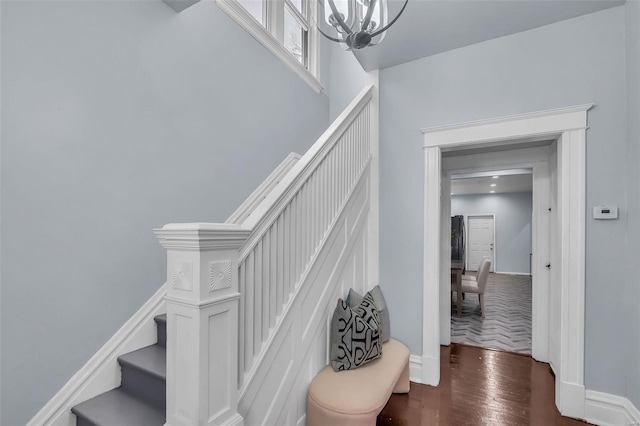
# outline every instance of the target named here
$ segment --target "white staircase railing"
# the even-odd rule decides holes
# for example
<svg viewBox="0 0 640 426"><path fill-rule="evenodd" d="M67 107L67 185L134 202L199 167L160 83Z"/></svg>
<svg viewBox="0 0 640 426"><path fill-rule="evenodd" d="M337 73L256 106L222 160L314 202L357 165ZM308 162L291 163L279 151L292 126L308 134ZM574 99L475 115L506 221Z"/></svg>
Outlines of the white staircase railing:
<svg viewBox="0 0 640 426"><path fill-rule="evenodd" d="M281 163L265 180L224 223L233 223L242 225L245 220L253 213L256 208L266 197L280 182L283 178L300 159L300 155L292 152Z"/></svg>
<svg viewBox="0 0 640 426"><path fill-rule="evenodd" d="M368 97L363 97L361 108L355 111L337 132L326 133L301 159L292 172L264 203L262 211L257 211L244 225L253 229L248 241L240 250L239 270L240 290L240 334L244 337L239 346L240 387L251 372L264 345L277 329L278 322L292 294L303 280L322 241L370 158Z"/></svg>
<svg viewBox="0 0 640 426"><path fill-rule="evenodd" d="M370 103L374 89L370 87L363 91L308 151L292 167L258 205L251 207L251 214L237 214L232 224L169 224L155 232L168 253L167 277L167 425L241 424L243 420L237 409L238 400L253 380L264 361L264 355L274 340L296 294L302 286L334 225L352 196L371 160L371 132Z"/></svg>

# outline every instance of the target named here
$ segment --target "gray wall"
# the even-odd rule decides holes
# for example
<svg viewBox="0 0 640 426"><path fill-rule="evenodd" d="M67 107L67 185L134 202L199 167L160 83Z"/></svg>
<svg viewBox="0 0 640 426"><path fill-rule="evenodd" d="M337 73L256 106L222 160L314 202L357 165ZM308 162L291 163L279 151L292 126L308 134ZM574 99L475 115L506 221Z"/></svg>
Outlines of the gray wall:
<svg viewBox="0 0 640 426"><path fill-rule="evenodd" d="M2 156L1 163L2 219L2 407L1 425L17 425L26 423L165 281L165 253L151 231L169 222L223 221L291 151L303 153L328 126L329 98L316 93L211 2L202 2L178 14L159 1L103 2L44 2L2 2Z"/></svg>
<svg viewBox="0 0 640 426"><path fill-rule="evenodd" d="M514 193L481 194L473 195L455 195L451 197L451 215L486 214L494 214L495 222L495 272L508 272L530 274L530 256L532 244L531 238L532 206L532 192L519 192Z"/></svg>
<svg viewBox="0 0 640 426"><path fill-rule="evenodd" d="M638 165L640 161L640 15L640 1L632 0L625 4L626 13L627 97L627 128L628 132L627 178L629 184L627 189L628 205L628 231L627 235L628 246L626 262L628 269L626 282L628 287L626 292L629 296L624 298L628 314L625 322L629 328L626 336L634 336L628 340L629 345L627 365L631 366L627 379L627 395L636 407L640 407L640 351L640 293L640 279L637 273L638 252L640 253L640 201L640 173Z"/></svg>
<svg viewBox="0 0 640 426"><path fill-rule="evenodd" d="M628 270L620 267L621 255L627 245L627 185L637 186L637 181L627 183L625 162L628 148L626 141L625 28L625 10L623 6L418 60L381 71L381 279L398 339L407 343L413 353L421 354L422 333L421 326L423 231L423 158L421 128L594 102L596 106L589 114L589 129L587 134L586 325L585 348L585 382L589 389L625 395L627 372L638 363L629 364L625 322L628 318L621 306L621 296L627 293ZM594 221L590 213L592 206L607 203L620 205L620 219L613 221Z"/></svg>
<svg viewBox="0 0 640 426"><path fill-rule="evenodd" d="M339 44L335 43L331 43L330 48L330 88L329 92L330 104L330 120L333 121L344 109L360 92L365 87L366 81L366 73L351 51L345 51L340 48Z"/></svg>

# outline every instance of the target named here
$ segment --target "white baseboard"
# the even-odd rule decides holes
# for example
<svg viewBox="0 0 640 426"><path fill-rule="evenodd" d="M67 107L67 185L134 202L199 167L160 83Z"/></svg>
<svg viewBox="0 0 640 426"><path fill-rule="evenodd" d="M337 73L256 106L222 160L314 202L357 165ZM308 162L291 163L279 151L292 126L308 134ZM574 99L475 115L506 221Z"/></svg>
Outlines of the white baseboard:
<svg viewBox="0 0 640 426"><path fill-rule="evenodd" d="M231 418L224 422L224 426L243 426L244 424L244 419L240 414L236 413L235 414L235 415L231 417Z"/></svg>
<svg viewBox="0 0 640 426"><path fill-rule="evenodd" d="M422 356L421 373L422 371L422 383L427 385L434 386L438 386L440 378L440 360L441 359L427 356Z"/></svg>
<svg viewBox="0 0 640 426"><path fill-rule="evenodd" d="M531 276L531 274L529 273L514 272L500 271L494 271L495 274L503 274L510 275L527 276Z"/></svg>
<svg viewBox="0 0 640 426"><path fill-rule="evenodd" d="M619 396L595 391L587 390L585 394L585 420L591 423L603 426L634 425L640 425L640 412L627 398Z"/></svg>
<svg viewBox="0 0 640 426"><path fill-rule="evenodd" d="M626 398L625 397L626 400L624 406L624 407L631 418L631 424L634 425L640 425L640 410L630 401Z"/></svg>
<svg viewBox="0 0 640 426"><path fill-rule="evenodd" d="M416 383L422 383L422 357L420 356L411 354L409 358L410 377L410 381Z"/></svg>
<svg viewBox="0 0 640 426"><path fill-rule="evenodd" d="M625 398L626 399L625 403L625 407L628 413L633 420L634 423L631 424L640 425L640 411L632 402Z"/></svg>
<svg viewBox="0 0 640 426"><path fill-rule="evenodd" d="M89 361L82 367L30 421L26 426L76 426L75 416L70 411L73 406L79 403L120 386L121 382L120 368L117 362L117 356L154 344L157 339L156 329L153 319L156 315L164 313L165 309L166 283L141 307Z"/></svg>
<svg viewBox="0 0 640 426"><path fill-rule="evenodd" d="M556 403L558 406L560 413L564 416L581 419L583 419L585 414L585 399L586 391L583 385L567 382L561 382L559 387L561 394L556 393ZM558 392L558 386L556 386L556 392Z"/></svg>

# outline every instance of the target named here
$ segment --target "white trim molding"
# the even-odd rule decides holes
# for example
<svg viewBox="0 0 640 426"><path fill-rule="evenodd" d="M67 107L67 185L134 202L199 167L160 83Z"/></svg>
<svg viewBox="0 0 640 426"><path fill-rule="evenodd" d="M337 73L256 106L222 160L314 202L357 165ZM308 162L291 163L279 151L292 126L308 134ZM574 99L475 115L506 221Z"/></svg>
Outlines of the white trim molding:
<svg viewBox="0 0 640 426"><path fill-rule="evenodd" d="M595 104L585 104L571 107L553 109L530 113L520 114L491 119L468 122L454 125L425 128L420 130L425 136L425 147L436 146L445 146L449 148L468 145L473 145L507 141L524 138L540 137L557 135L570 130L586 129L586 112ZM521 125L525 120L532 127L526 128Z"/></svg>
<svg viewBox="0 0 640 426"><path fill-rule="evenodd" d="M440 147L436 146L425 150L424 221L424 238L425 244L424 248L423 321L423 346L422 383L437 387L440 379L440 320L439 322L440 278L441 236L441 232L450 233L450 227L446 226L451 220L445 220L445 228L443 232L441 224L441 205L440 198L441 176L441 163L442 157ZM448 271L444 274L449 276Z"/></svg>
<svg viewBox="0 0 640 426"><path fill-rule="evenodd" d="M369 103L370 113L369 121L370 127L370 151L371 155L370 166L370 203L368 225L368 233L369 237L368 242L369 269L368 274L369 281L368 285L374 283L379 283L380 279L379 244L379 145L379 70L374 70L366 74L366 82L372 89Z"/></svg>
<svg viewBox="0 0 640 426"><path fill-rule="evenodd" d="M315 20L315 10L311 9L309 20L309 70L302 64L260 23L236 0L216 0L216 4L231 18L267 49L285 64L314 90L318 95L323 89L323 88L317 76L319 68L318 59L319 54L317 30ZM316 5L315 0L310 3Z"/></svg>
<svg viewBox="0 0 640 426"><path fill-rule="evenodd" d="M500 271L494 271L494 273L499 274L509 275L518 276L530 276L532 275L528 273L518 272Z"/></svg>
<svg viewBox="0 0 640 426"><path fill-rule="evenodd" d="M587 390L585 393L585 420L591 423L606 426L631 425L640 425L640 412L627 398L610 394Z"/></svg>
<svg viewBox="0 0 640 426"><path fill-rule="evenodd" d="M411 354L409 358L410 378L411 382L422 384L422 357L418 355Z"/></svg>
<svg viewBox="0 0 640 426"><path fill-rule="evenodd" d="M425 384L437 385L439 381L440 355L440 281L442 265L439 252L444 238L441 213L442 152L473 147L504 146L508 149L518 148L522 143L534 140L557 140L558 150L557 172L559 211L557 215L561 253L553 262L560 272L560 286L562 294L560 310L560 365L556 380L556 405L562 415L577 418L585 418L584 360L585 224L585 147L587 123L587 112L593 105L587 104L578 106L511 116L448 126L423 129L425 158L424 207L423 349L422 377Z"/></svg>

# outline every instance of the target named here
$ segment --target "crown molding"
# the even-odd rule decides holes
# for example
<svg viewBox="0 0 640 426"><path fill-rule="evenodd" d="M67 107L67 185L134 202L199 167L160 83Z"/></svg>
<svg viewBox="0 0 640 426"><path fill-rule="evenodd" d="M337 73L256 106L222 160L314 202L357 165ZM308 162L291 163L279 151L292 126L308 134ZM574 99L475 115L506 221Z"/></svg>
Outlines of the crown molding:
<svg viewBox="0 0 640 426"><path fill-rule="evenodd" d="M464 129L472 127L495 124L507 123L512 121L516 121L528 119L540 118L578 112L585 112L592 108L595 104L589 103L569 107L559 108L520 114L516 114L497 118L477 120L456 124L430 127L421 129L422 134L426 134L452 130ZM585 123L583 127L586 127L586 121Z"/></svg>

